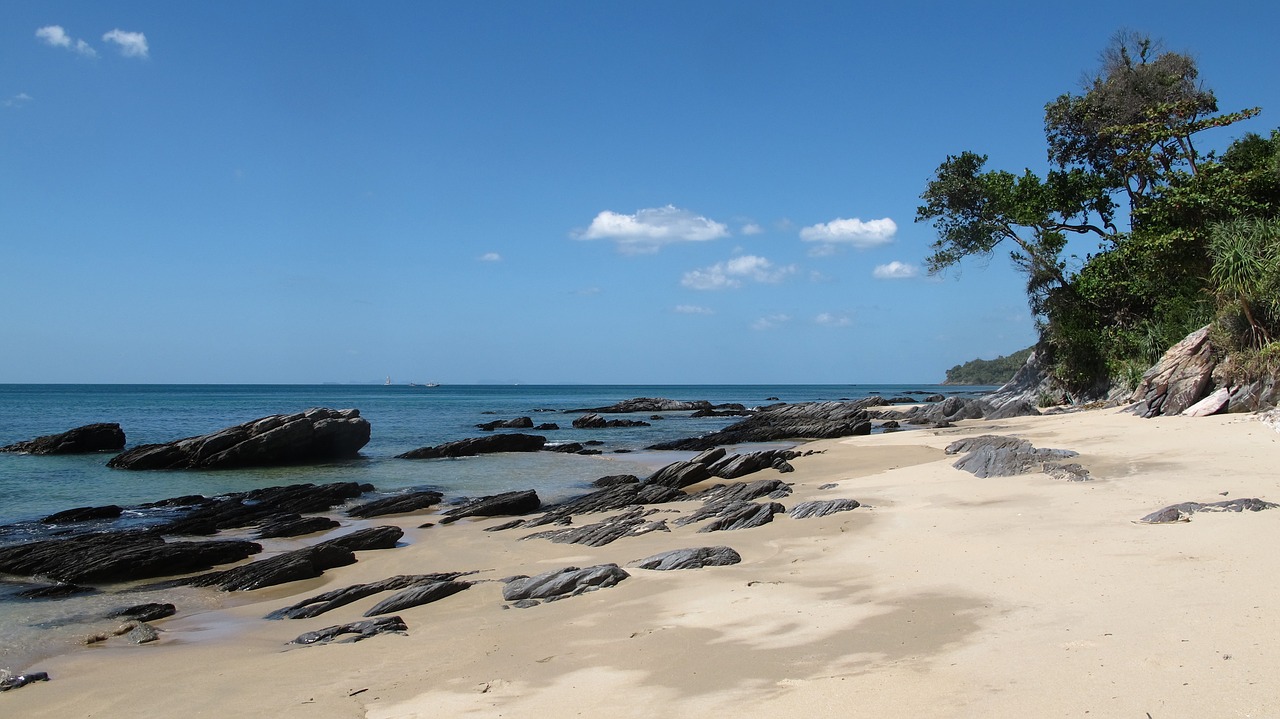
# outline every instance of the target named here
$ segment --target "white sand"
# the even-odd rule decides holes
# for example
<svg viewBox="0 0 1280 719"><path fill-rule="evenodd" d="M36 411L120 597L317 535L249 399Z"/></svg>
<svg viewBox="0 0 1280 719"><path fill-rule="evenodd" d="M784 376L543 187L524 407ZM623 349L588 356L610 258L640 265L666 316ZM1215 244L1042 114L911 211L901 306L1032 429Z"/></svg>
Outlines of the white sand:
<svg viewBox="0 0 1280 719"><path fill-rule="evenodd" d="M810 498L854 498L872 507L806 521L781 516L763 528L701 535L692 525L593 548L516 539L528 530L484 533L501 518L408 531L405 549L361 553L359 562L315 580L258 591L253 605L157 622L163 640L139 647L117 640L39 664L54 680L0 695L0 716L11 717L691 717L719 711L735 716L998 717L1280 717L1280 607L1276 606L1280 513L1196 514L1189 523L1154 526L1132 521L1171 503L1239 497L1280 498L1280 435L1247 415L1142 420L1112 409L813 443L826 453L796 460L788 506ZM314 593L396 574L481 569L486 579L606 562L625 563L666 549L727 543L744 555L741 565L672 572L631 570L632 577L613 588L523 610L502 608L501 583L488 581L439 602L399 613L410 627L408 636L387 635L352 644L288 648L285 642L303 632L353 620L385 595L371 597L311 620L259 621L262 614ZM981 480L954 468L941 449L958 437L991 432L1025 437L1039 447L1074 449L1095 481L1074 484L1039 474ZM396 522L409 529L429 518L409 515ZM696 505L676 504L656 508L687 513Z"/></svg>

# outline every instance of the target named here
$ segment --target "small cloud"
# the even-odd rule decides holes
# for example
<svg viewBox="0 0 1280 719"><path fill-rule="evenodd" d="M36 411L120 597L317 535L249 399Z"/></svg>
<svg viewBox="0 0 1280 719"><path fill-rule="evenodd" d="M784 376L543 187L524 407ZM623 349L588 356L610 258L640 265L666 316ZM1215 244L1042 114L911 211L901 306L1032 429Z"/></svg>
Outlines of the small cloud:
<svg viewBox="0 0 1280 719"><path fill-rule="evenodd" d="M864 222L857 218L848 219L840 218L827 223L821 223L802 228L800 232L801 239L808 242L818 242L828 246L842 245L847 244L859 249L865 249L886 244L892 241L897 229L896 223L890 218L877 219Z"/></svg>
<svg viewBox="0 0 1280 719"><path fill-rule="evenodd" d="M715 290L740 287L744 281L752 281L760 283L775 283L796 272L797 268L793 265L775 267L767 258L751 255L743 255L705 268L686 272L681 281L682 286L699 290Z"/></svg>
<svg viewBox="0 0 1280 719"><path fill-rule="evenodd" d="M600 287L589 287L573 291L572 294L579 296L587 296L587 297L599 295L602 291Z"/></svg>
<svg viewBox="0 0 1280 719"><path fill-rule="evenodd" d="M32 97L25 93L20 93L18 94L6 99L3 104L7 107L20 107L32 101Z"/></svg>
<svg viewBox="0 0 1280 719"><path fill-rule="evenodd" d="M585 240L604 239L613 240L621 252L632 254L657 252L662 245L683 242L698 242L718 239L730 235L725 225L668 204L664 207L638 210L635 214L622 214L607 210L599 213L585 232L578 237Z"/></svg>
<svg viewBox="0 0 1280 719"><path fill-rule="evenodd" d="M873 276L877 279L907 279L917 277L920 272L919 266L894 260L889 263L876 266L873 271Z"/></svg>
<svg viewBox="0 0 1280 719"><path fill-rule="evenodd" d="M828 313L823 312L817 315L814 320L816 324L832 327L845 327L852 324L852 320L847 315Z"/></svg>
<svg viewBox="0 0 1280 719"><path fill-rule="evenodd" d="M117 44L120 53L125 57L149 58L149 48L145 35L141 32L132 32L114 29L101 36L104 42Z"/></svg>
<svg viewBox="0 0 1280 719"><path fill-rule="evenodd" d="M35 36L51 46L64 48L86 57L96 57L98 52L84 41L71 38L60 25L51 25L38 28L35 32Z"/></svg>
<svg viewBox="0 0 1280 719"><path fill-rule="evenodd" d="M677 305L674 309L675 312L681 314L706 315L711 315L715 312L709 308L695 305Z"/></svg>
<svg viewBox="0 0 1280 719"><path fill-rule="evenodd" d="M740 230L740 233L747 236L761 234L764 232L764 228L758 224L753 222L751 222L743 225Z"/></svg>
<svg viewBox="0 0 1280 719"><path fill-rule="evenodd" d="M788 315L780 313L774 313L758 319L752 323L751 328L758 331L764 331L776 328L790 321L791 318Z"/></svg>
<svg viewBox="0 0 1280 719"><path fill-rule="evenodd" d="M480 256L478 259L483 262L498 262L502 261L502 256L496 252L487 252Z"/></svg>

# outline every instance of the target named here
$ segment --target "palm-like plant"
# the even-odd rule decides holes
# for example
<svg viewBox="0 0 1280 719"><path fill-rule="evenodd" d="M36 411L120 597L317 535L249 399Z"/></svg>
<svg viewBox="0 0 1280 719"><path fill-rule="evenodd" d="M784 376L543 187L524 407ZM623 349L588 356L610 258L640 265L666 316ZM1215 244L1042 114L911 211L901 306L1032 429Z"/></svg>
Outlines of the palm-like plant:
<svg viewBox="0 0 1280 719"><path fill-rule="evenodd" d="M1210 282L1219 300L1226 303L1237 304L1247 323L1251 346L1260 347L1272 341L1275 320L1280 308L1280 221L1274 219L1241 218L1218 224L1212 228L1209 248L1212 259Z"/></svg>

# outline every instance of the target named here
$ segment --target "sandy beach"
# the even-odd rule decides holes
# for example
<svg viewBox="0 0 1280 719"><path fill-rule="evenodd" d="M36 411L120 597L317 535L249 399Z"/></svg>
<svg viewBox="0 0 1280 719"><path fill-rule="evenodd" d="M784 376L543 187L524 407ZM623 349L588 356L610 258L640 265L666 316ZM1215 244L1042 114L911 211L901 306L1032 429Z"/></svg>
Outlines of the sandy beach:
<svg viewBox="0 0 1280 719"><path fill-rule="evenodd" d="M1134 521L1171 503L1245 497L1280 499L1280 435L1249 415L1143 420L1113 408L1053 416L962 422L956 426L810 443L820 454L795 459L793 474L768 470L746 478L778 477L795 484L785 506L811 499L856 498L861 508L811 520L786 517L755 529L699 534L697 524L626 538L598 548L519 539L531 530L481 531L507 520L496 518L418 529L430 514L392 517L406 532L404 548L359 553L359 562L316 579L250 592L251 604L156 622L161 641L137 647L118 639L40 663L53 679L0 695L0 715L16 717L392 717L697 716L723 711L735 716L1120 717L1259 717L1280 715L1280 608L1274 604L1280 512L1196 513L1189 522L1152 526ZM356 643L304 646L286 644L303 632L355 620L382 597L370 597L312 619L265 621L263 614L319 592L402 574L476 570L479 584L439 602L398 612L410 629ZM499 578L574 566L631 562L663 550L714 545L730 545L744 557L739 565L667 572L635 569L617 586L525 609L505 608ZM1074 450L1093 481L1069 482L1038 473L984 479L954 468L942 449L958 438L990 433L1018 436L1038 446ZM667 518L691 511L697 503L655 505Z"/></svg>

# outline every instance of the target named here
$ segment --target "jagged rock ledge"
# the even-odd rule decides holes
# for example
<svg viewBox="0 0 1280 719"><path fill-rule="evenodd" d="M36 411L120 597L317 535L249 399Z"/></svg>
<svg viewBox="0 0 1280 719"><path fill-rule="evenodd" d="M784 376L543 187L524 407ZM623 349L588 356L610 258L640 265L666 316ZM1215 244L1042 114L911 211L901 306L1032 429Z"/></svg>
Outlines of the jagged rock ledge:
<svg viewBox="0 0 1280 719"><path fill-rule="evenodd" d="M79 427L57 434L47 435L1 447L0 452L23 453L38 455L52 455L81 454L103 452L118 452L124 448L126 443L125 434L118 423L96 423Z"/></svg>

